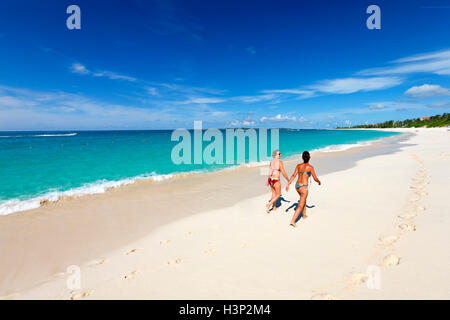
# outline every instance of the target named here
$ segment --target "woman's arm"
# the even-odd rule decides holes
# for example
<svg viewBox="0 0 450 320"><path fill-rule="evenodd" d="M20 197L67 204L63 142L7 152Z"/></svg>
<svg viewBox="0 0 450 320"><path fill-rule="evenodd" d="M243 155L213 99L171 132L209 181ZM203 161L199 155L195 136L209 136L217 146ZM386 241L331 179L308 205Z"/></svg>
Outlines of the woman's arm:
<svg viewBox="0 0 450 320"><path fill-rule="evenodd" d="M282 161L278 161L280 162L280 171L287 181L289 181L289 179L285 171L284 166Z"/></svg>
<svg viewBox="0 0 450 320"><path fill-rule="evenodd" d="M314 167L311 166L311 172L314 180L320 185L321 185L321 183L317 176L316 175L314 168Z"/></svg>
<svg viewBox="0 0 450 320"><path fill-rule="evenodd" d="M289 187L289 186L295 178L297 176L298 172L298 165L297 165L294 172L291 177L288 181L288 183L286 187L286 191L288 191Z"/></svg>

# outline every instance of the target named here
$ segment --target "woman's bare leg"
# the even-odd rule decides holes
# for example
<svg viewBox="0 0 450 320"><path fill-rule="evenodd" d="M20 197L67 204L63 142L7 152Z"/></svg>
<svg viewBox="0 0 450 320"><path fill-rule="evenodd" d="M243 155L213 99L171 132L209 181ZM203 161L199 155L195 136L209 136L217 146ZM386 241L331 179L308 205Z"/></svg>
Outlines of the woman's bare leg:
<svg viewBox="0 0 450 320"><path fill-rule="evenodd" d="M268 214L270 210L270 206L272 202L272 201L275 197L276 193L275 189L272 184L271 186L270 184L270 187L272 192L271 201L270 199L269 203L266 204L266 211Z"/></svg>
<svg viewBox="0 0 450 320"><path fill-rule="evenodd" d="M303 205L302 212L303 210L303 219L306 219L307 217L306 212L307 208L306 205L306 201L308 193L308 189L305 194L305 201Z"/></svg>
<svg viewBox="0 0 450 320"><path fill-rule="evenodd" d="M304 218L308 217L306 215L305 209L306 211L306 200L308 193L308 192L307 188L300 188L300 189L296 191L299 193L300 198L297 209L296 210L290 223L292 226L296 227L296 221L301 212L303 211L303 218Z"/></svg>
<svg viewBox="0 0 450 320"><path fill-rule="evenodd" d="M273 211L277 210L276 204L277 200L281 197L281 182L278 182L274 184L275 192L276 192L275 197L275 201L273 203Z"/></svg>
<svg viewBox="0 0 450 320"><path fill-rule="evenodd" d="M271 205L272 206L274 212L277 209L275 205L278 199L281 195L281 184L278 180L273 186L270 186L274 189L275 193L274 197L272 199L266 207L269 209Z"/></svg>

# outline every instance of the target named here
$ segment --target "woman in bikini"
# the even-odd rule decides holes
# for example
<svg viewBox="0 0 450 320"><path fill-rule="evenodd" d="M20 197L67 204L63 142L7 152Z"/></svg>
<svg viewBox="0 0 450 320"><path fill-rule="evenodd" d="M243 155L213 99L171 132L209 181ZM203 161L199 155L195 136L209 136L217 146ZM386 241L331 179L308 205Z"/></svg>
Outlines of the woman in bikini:
<svg viewBox="0 0 450 320"><path fill-rule="evenodd" d="M289 191L289 186L298 174L298 179L295 186L296 190L300 197L299 201L298 206L290 223L291 226L296 227L296 223L297 219L301 212L303 212L303 219L307 219L306 210L306 201L308 194L308 180L311 175L316 182L321 185L320 181L317 177L314 168L309 164L310 156L309 151L303 151L302 157L304 162L296 166L295 170L286 187L286 191Z"/></svg>
<svg viewBox="0 0 450 320"><path fill-rule="evenodd" d="M270 207L272 206L273 211L277 210L276 203L279 198L280 198L281 194L281 189L280 172L282 173L286 180L290 180L289 179L284 169L283 162L279 159L281 158L281 154L278 149L274 150L272 154L273 158L269 166L269 174L267 184L265 185L270 186L272 193L272 197L270 201L266 206L266 212L270 214Z"/></svg>

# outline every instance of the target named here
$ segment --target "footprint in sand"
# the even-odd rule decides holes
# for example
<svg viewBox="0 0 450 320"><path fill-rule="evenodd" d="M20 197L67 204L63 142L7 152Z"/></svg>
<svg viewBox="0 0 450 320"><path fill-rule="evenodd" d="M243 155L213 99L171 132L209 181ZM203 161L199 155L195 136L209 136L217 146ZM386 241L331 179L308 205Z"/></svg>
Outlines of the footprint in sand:
<svg viewBox="0 0 450 320"><path fill-rule="evenodd" d="M391 254L384 258L382 262L382 266L395 266L399 264L400 262L400 258L398 256Z"/></svg>
<svg viewBox="0 0 450 320"><path fill-rule="evenodd" d="M400 218L405 220L409 220L417 216L416 214L407 214L398 216Z"/></svg>
<svg viewBox="0 0 450 320"><path fill-rule="evenodd" d="M59 272L54 274L50 277L52 278L56 278L59 277L64 276L68 273L65 272Z"/></svg>
<svg viewBox="0 0 450 320"><path fill-rule="evenodd" d="M1 300L8 300L12 299L20 293L12 293L10 294L9 294L5 296L1 296L0 299Z"/></svg>
<svg viewBox="0 0 450 320"><path fill-rule="evenodd" d="M414 198L410 199L410 203L411 202L413 203L418 201L421 199L417 198Z"/></svg>
<svg viewBox="0 0 450 320"><path fill-rule="evenodd" d="M140 248L137 248L133 249L126 254L129 255L135 253L140 250L142 249Z"/></svg>
<svg viewBox="0 0 450 320"><path fill-rule="evenodd" d="M90 290L88 291L77 293L73 295L72 295L70 299L72 300L76 300L78 299L87 297L93 294L94 290Z"/></svg>
<svg viewBox="0 0 450 320"><path fill-rule="evenodd" d="M402 224L398 226L400 227L399 228L406 231L416 231L416 226L413 224Z"/></svg>
<svg viewBox="0 0 450 320"><path fill-rule="evenodd" d="M381 242L382 243L386 245L390 245L395 243L395 242L399 240L399 236L387 236L379 239Z"/></svg>
<svg viewBox="0 0 450 320"><path fill-rule="evenodd" d="M162 245L167 244L171 242L171 240L160 240L160 245Z"/></svg>
<svg viewBox="0 0 450 320"><path fill-rule="evenodd" d="M357 285L361 284L365 282L369 279L369 275L368 274L360 273L356 273L358 274L353 274L350 279L350 282L353 284Z"/></svg>
<svg viewBox="0 0 450 320"><path fill-rule="evenodd" d="M180 258L177 259L172 261L169 261L166 263L170 265L175 264L181 264L184 260Z"/></svg>
<svg viewBox="0 0 450 320"><path fill-rule="evenodd" d="M420 196L424 196L428 195L428 193L420 191L417 191L416 194Z"/></svg>
<svg viewBox="0 0 450 320"><path fill-rule="evenodd" d="M217 251L217 249L215 248L210 248L212 249L205 250L204 253L207 254L212 253Z"/></svg>
<svg viewBox="0 0 450 320"><path fill-rule="evenodd" d="M188 236L192 236L196 234L195 232L188 232L187 234Z"/></svg>
<svg viewBox="0 0 450 320"><path fill-rule="evenodd" d="M330 294L326 293L318 293L320 294L313 295L311 298L311 300L336 300L336 297Z"/></svg>
<svg viewBox="0 0 450 320"><path fill-rule="evenodd" d="M102 259L100 260L95 260L91 262L88 264L89 266L102 265L107 263L110 261L107 259Z"/></svg>
<svg viewBox="0 0 450 320"><path fill-rule="evenodd" d="M425 207L421 206L419 206L415 208L417 212L418 211L425 211Z"/></svg>
<svg viewBox="0 0 450 320"><path fill-rule="evenodd" d="M242 244L241 245L240 247L242 248L247 247L253 244L250 242L246 242Z"/></svg>
<svg viewBox="0 0 450 320"><path fill-rule="evenodd" d="M129 274L124 276L125 279L129 279L142 272L140 271L142 270L135 270L133 271Z"/></svg>

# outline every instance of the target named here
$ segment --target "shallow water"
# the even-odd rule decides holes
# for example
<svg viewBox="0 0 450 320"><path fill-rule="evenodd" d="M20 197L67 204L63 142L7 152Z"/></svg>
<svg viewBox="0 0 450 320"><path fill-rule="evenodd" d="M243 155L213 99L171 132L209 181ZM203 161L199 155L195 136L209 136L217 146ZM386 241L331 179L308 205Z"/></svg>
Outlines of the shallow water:
<svg viewBox="0 0 450 320"><path fill-rule="evenodd" d="M232 164L175 164L171 157L172 149L180 142L171 140L172 131L159 130L157 131L92 131L70 132L0 132L0 214L7 214L18 211L39 207L43 200L55 201L64 196L76 196L87 194L101 193L109 188L132 183L139 179L150 178L156 180L161 180L169 178L176 174L218 170L237 165L236 161ZM399 133L361 130L305 130L279 129L279 145L283 158L296 156L305 150L336 151L367 143L372 140L394 135ZM245 163L251 166L249 152L248 146L245 151ZM266 154L270 156L271 145L269 129ZM191 157L193 163L195 142L192 138L191 149ZM204 150L211 142L203 140L202 149ZM225 131L221 130L224 136L223 145L225 149L226 144ZM236 143L234 149L235 161L237 158ZM268 160L258 157L256 161ZM257 143L257 153L259 154L259 144Z"/></svg>

